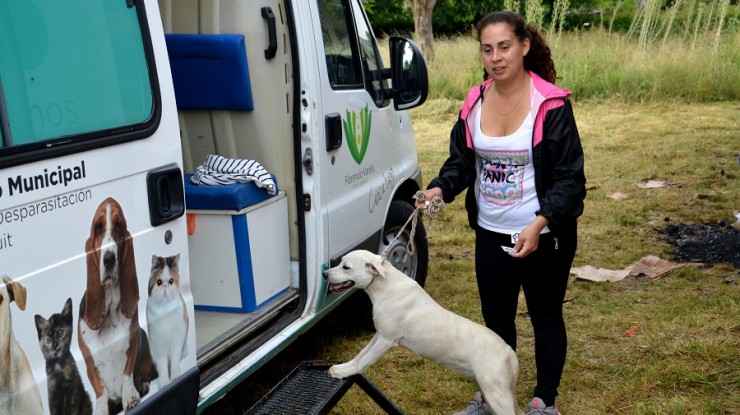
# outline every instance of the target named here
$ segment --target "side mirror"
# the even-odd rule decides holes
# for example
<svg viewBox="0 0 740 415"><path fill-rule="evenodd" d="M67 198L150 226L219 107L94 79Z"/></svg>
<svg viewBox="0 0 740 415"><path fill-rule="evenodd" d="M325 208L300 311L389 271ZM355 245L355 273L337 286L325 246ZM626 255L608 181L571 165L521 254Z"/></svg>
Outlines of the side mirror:
<svg viewBox="0 0 740 415"><path fill-rule="evenodd" d="M393 98L394 106L396 110L405 110L419 106L425 102L428 92L428 81L427 68L423 57L419 49L415 43L409 39L398 37L391 37L389 40L389 48L391 60L391 77L392 87L391 94Z"/></svg>

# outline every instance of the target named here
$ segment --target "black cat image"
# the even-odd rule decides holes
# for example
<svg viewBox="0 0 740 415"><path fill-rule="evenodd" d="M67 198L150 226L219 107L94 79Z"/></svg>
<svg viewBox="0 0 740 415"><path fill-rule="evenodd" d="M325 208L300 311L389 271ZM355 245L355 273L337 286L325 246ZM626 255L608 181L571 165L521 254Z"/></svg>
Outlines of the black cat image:
<svg viewBox="0 0 740 415"><path fill-rule="evenodd" d="M46 362L49 408L51 415L83 415L92 414L92 405L90 397L85 390L74 358L70 351L73 330L72 301L70 297L66 302L61 313L54 313L48 320L39 315L35 315L35 321L41 350Z"/></svg>

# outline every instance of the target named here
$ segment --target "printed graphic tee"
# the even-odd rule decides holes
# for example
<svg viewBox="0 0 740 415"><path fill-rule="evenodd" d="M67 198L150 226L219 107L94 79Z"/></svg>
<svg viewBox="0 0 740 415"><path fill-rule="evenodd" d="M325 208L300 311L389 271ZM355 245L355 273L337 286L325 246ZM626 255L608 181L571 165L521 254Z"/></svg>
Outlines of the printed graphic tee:
<svg viewBox="0 0 740 415"><path fill-rule="evenodd" d="M477 156L477 167L478 175L476 179L478 204L478 225L490 231L506 234L517 234L534 220L536 211L540 208L535 188L532 149L532 138L534 123L529 113L517 131L510 135L501 137L491 137L483 133L480 124L480 105L475 115L473 139L474 150ZM542 233L550 232L547 226Z"/></svg>

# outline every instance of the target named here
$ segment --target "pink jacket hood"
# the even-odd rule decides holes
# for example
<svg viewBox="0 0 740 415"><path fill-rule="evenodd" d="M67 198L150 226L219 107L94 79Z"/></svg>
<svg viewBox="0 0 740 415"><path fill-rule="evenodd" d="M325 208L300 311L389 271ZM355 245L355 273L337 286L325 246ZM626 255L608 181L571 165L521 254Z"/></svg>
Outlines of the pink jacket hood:
<svg viewBox="0 0 740 415"><path fill-rule="evenodd" d="M528 71L534 87L530 89L531 114L534 120L533 147L539 144L542 140L543 126L546 113L550 110L564 105L564 100L552 98L566 98L571 95L571 91L566 89L560 88L553 84L546 81L533 72ZM489 78L481 84L474 87L470 90L462 107L460 113L460 118L466 121L466 130L467 146L472 149L472 136L471 132L473 128L472 124L474 117L468 118L468 116L474 108L480 104L481 91L489 88L494 82L493 78Z"/></svg>

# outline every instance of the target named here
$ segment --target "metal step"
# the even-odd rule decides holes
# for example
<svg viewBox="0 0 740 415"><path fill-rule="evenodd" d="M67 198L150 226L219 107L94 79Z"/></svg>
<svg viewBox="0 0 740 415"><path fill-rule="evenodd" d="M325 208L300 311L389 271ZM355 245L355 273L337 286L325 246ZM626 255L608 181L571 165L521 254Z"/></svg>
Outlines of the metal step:
<svg viewBox="0 0 740 415"><path fill-rule="evenodd" d="M329 376L327 370L333 363L304 361L270 391L249 409L244 415L327 415L331 410L351 387L356 384L382 409L389 415L405 415L402 411L398 408L363 375L354 375L345 379L336 379Z"/></svg>

